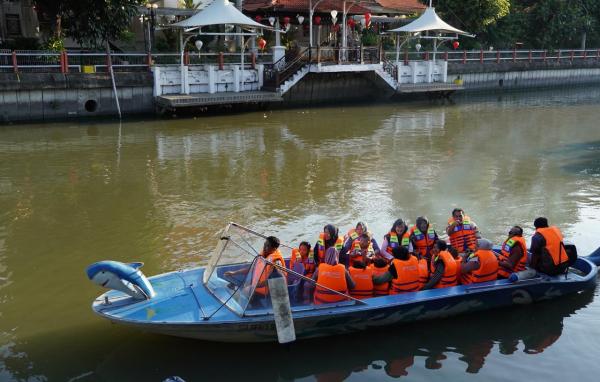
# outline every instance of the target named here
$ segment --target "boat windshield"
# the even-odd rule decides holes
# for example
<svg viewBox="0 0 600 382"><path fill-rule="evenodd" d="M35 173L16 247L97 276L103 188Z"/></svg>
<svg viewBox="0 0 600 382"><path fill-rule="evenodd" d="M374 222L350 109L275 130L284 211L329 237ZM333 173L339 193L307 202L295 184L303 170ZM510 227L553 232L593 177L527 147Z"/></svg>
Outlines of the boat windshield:
<svg viewBox="0 0 600 382"><path fill-rule="evenodd" d="M285 273L285 263L282 268L265 259L260 255L265 242L266 236L234 223L229 223L220 234L219 241L204 273L203 281L208 290L218 299L233 311L241 316L245 314L246 310L255 308L259 309L269 308L265 304L268 300L267 279L273 277L283 277ZM291 248L281 244L279 250L285 259L291 256ZM256 293L260 298L252 298Z"/></svg>

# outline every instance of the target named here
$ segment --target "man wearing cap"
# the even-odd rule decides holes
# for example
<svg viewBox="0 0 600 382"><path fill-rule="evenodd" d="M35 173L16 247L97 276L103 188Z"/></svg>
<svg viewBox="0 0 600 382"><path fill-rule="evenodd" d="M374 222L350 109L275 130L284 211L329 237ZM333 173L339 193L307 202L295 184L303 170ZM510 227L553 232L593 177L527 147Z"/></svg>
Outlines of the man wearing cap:
<svg viewBox="0 0 600 382"><path fill-rule="evenodd" d="M492 250L493 243L486 239L478 239L476 243L476 251L465 258L460 270L461 273L460 280L463 285L483 282L492 281L497 279L498 265L498 261L496 256Z"/></svg>
<svg viewBox="0 0 600 382"><path fill-rule="evenodd" d="M540 272L550 275L557 275L565 272L568 267L569 258L565 250L562 233L557 227L548 225L548 220L544 217L539 217L535 219L534 224L536 231L532 238L530 251L532 255L531 259L530 266Z"/></svg>

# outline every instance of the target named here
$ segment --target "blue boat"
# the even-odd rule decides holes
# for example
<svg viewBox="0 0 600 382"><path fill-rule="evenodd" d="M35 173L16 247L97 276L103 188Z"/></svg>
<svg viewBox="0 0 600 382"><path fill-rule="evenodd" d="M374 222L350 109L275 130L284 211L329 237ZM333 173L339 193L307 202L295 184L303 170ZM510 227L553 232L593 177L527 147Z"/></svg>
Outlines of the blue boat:
<svg viewBox="0 0 600 382"><path fill-rule="evenodd" d="M99 262L88 267L88 277L94 282L111 290L96 298L92 305L93 312L114 323L129 325L148 332L220 342L261 342L282 341L282 332L293 330L292 339L304 339L328 336L417 321L441 318L495 308L534 303L596 288L597 266L600 262L600 248L587 258L579 257L566 274L555 276L536 274L531 277L514 281L502 280L358 300L350 298L340 303L317 305L303 299L301 291L303 283L313 282L290 273L283 308L272 292L272 300L255 302L252 298L254 291L250 281L253 268L261 258L256 248L261 248L265 236L235 223L230 223L222 232L219 242L207 266L171 272L147 278L140 271L141 263L126 264L114 262ZM227 277L224 272L241 269L248 270L242 278ZM291 253L291 248L281 245L280 250Z"/></svg>

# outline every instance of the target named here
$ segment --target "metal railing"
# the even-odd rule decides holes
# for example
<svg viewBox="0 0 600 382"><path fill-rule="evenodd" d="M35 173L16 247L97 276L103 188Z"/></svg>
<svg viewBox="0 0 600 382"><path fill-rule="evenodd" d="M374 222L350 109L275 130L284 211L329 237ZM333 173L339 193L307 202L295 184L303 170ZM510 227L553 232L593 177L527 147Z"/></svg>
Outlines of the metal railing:
<svg viewBox="0 0 600 382"><path fill-rule="evenodd" d="M591 49L583 50L579 49L537 50L518 50L484 50L440 51L436 52L435 59L465 64L471 62L488 63L515 62L546 62L553 61L558 62L565 61L600 60L600 49ZM399 60L406 64L410 61L428 61L434 59L434 51L428 51L418 52L414 51L402 51L399 56ZM387 61L396 61L397 51L386 51L383 55Z"/></svg>
<svg viewBox="0 0 600 382"><path fill-rule="evenodd" d="M107 72L109 63L109 56L103 52L76 52L72 51L56 52L50 51L0 50L0 72L12 72L16 73L25 72L59 73L80 72ZM156 53L152 54L136 52L129 53L110 53L110 61L115 71L148 71L152 65L181 65L181 53ZM228 64L241 64L241 53L196 53L184 52L184 65L199 65L216 64L222 67ZM253 67L257 64L272 63L272 53L260 53L256 54L249 52L244 54L245 67Z"/></svg>
<svg viewBox="0 0 600 382"><path fill-rule="evenodd" d="M61 52L16 50L18 51L0 50L0 72L54 72L58 73L79 72L107 72L109 62L107 54L103 52L85 52L69 51ZM464 64L475 62L483 63L520 62L569 62L592 60L600 60L600 49L538 50L515 50L484 50L440 51L435 53L435 59ZM307 50L305 62L324 64L363 64L388 62L395 62L397 53L393 51L382 52L378 47L354 47L350 48L314 47ZM151 53L131 52L129 53L112 53L110 57L114 71L147 71L154 65L181 65L181 53ZM206 53L184 52L184 65L218 65L222 68L225 64L241 64L241 55L237 53ZM244 54L244 63L252 68L257 64L273 65L273 57L271 53L253 53L249 52ZM426 61L434 59L433 51L404 51L399 54L399 60L406 64L410 61ZM273 68L280 68L276 64Z"/></svg>

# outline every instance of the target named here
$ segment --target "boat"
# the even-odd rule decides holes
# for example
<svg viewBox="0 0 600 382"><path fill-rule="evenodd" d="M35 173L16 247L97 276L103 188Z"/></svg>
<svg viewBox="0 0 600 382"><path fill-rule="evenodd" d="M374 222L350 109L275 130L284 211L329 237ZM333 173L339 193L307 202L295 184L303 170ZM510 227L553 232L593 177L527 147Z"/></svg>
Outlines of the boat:
<svg viewBox="0 0 600 382"><path fill-rule="evenodd" d="M588 257L578 257L566 274L552 276L531 272L528 277L514 277L482 283L357 300L350 297L342 302L317 305L303 298L299 290L304 283L314 282L290 270L287 279L282 277L268 279L272 298L258 302L252 298L254 290L250 280L253 267L260 261L266 261L258 254L266 235L235 223L230 223L220 232L218 244L206 266L170 272L146 278L141 271L141 263L98 262L88 267L88 277L98 284L111 289L94 300L91 307L95 313L111 322L131 326L147 332L219 342L281 342L336 335L411 322L436 319L490 309L529 304L595 289L597 282L597 267L600 263L600 247ZM289 255L292 248L282 244L279 250ZM231 276L227 271L245 270L239 276ZM275 280L286 285L282 296Z"/></svg>

